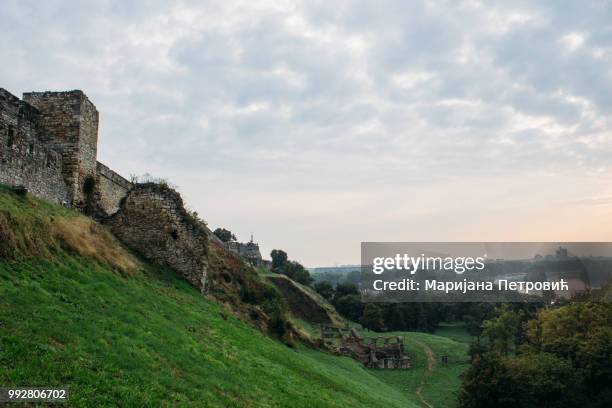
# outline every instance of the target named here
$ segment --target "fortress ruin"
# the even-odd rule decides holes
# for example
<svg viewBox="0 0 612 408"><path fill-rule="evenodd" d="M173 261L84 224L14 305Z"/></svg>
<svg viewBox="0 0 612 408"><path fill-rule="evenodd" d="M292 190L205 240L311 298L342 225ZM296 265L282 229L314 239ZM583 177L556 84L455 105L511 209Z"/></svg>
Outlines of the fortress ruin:
<svg viewBox="0 0 612 408"><path fill-rule="evenodd" d="M107 224L115 235L128 245L146 257L176 270L201 291L205 291L208 266L208 240L211 234L204 223L185 210L182 199L177 192L163 185L131 183L107 166L97 161L97 151L99 115L95 106L81 90L61 92L31 92L23 94L23 101L0 87L0 183L20 187L45 200L75 208Z"/></svg>
<svg viewBox="0 0 612 408"><path fill-rule="evenodd" d="M130 182L97 160L98 125L99 117L97 109L81 90L62 92L31 92L23 94L23 101L0 87L0 183L22 186L35 195L52 202L65 204L89 213L100 212L107 216L117 211L121 200L133 186Z"/></svg>

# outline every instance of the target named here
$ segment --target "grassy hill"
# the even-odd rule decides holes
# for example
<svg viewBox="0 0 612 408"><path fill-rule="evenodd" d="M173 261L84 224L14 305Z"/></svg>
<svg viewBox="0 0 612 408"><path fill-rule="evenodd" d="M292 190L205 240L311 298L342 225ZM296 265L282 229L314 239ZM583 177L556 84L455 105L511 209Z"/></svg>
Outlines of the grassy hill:
<svg viewBox="0 0 612 408"><path fill-rule="evenodd" d="M71 386L71 406L275 406L354 406L415 407L419 405L394 384L350 359L333 356L301 346L293 349L265 335L232 315L220 304L204 297L173 272L144 262L122 248L104 228L74 212L29 197L19 198L5 188L0 188L0 383L4 386Z"/></svg>
<svg viewBox="0 0 612 408"><path fill-rule="evenodd" d="M438 408L455 407L457 402L457 392L460 387L460 380L459 375L468 368L468 344L462 343L446 337L424 333L408 332L383 333L387 336L396 335L404 337L406 351L411 360L411 369L402 371L382 370L373 371L374 375L382 381L402 391L412 402L421 406L432 406ZM447 363L443 364L441 360L442 356L447 356ZM371 332L365 334L372 336L379 335Z"/></svg>

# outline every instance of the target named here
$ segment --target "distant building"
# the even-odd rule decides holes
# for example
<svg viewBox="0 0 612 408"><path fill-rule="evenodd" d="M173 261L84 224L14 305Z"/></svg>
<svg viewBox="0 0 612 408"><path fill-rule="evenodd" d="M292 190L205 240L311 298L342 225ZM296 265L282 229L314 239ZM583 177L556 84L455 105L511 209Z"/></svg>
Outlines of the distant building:
<svg viewBox="0 0 612 408"><path fill-rule="evenodd" d="M224 245L228 250L234 253L252 265L258 267L265 267L267 263L263 260L257 243L253 242L253 236L250 241L246 243L242 243L234 241L226 242L225 241Z"/></svg>
<svg viewBox="0 0 612 408"><path fill-rule="evenodd" d="M567 248L561 247L561 246L556 250L555 255L557 259L567 259L568 257L568 252Z"/></svg>

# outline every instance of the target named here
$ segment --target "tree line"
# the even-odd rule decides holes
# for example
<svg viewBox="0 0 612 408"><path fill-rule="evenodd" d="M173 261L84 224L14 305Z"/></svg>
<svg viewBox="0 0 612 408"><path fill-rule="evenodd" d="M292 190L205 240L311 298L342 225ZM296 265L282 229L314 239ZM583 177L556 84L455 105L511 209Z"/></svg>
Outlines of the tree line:
<svg viewBox="0 0 612 408"><path fill-rule="evenodd" d="M595 302L588 299L578 299L570 303L536 309L527 304L506 304L494 309L493 317L483 322L479 335L470 348L471 366L464 375L459 399L461 407L546 407L550 408L573 407L612 407L612 304Z"/></svg>

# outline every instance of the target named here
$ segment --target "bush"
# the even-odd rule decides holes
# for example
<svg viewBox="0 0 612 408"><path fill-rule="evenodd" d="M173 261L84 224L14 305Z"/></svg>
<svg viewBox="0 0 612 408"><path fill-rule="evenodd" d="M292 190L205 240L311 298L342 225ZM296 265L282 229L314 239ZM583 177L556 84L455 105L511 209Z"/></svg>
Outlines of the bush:
<svg viewBox="0 0 612 408"><path fill-rule="evenodd" d="M307 270L298 262L294 261L290 261L285 263L283 267L273 270L276 272L284 275L301 284L308 286L312 284L313 280L308 270Z"/></svg>
<svg viewBox="0 0 612 408"><path fill-rule="evenodd" d="M576 372L568 361L547 353L528 354L516 357L505 357L495 352L477 356L464 376L463 387L460 397L460 406L469 407L492 406L513 408L530 407L575 407L582 406L586 401L585 396L580 394L579 387L580 382Z"/></svg>
<svg viewBox="0 0 612 408"><path fill-rule="evenodd" d="M315 291L328 301L331 301L334 295L334 289L330 283L328 282L317 282L314 286Z"/></svg>
<svg viewBox="0 0 612 408"><path fill-rule="evenodd" d="M286 317L282 314L273 314L268 321L268 330L273 334L280 338L284 337L287 333L288 323Z"/></svg>
<svg viewBox="0 0 612 408"><path fill-rule="evenodd" d="M362 326L371 330L376 331L382 331L384 328L384 324L383 315L381 307L373 303L369 303L364 306L363 315L361 321Z"/></svg>
<svg viewBox="0 0 612 408"><path fill-rule="evenodd" d="M236 241L237 239L235 235L230 231L224 228L218 228L212 233L220 240L225 243L232 241Z"/></svg>
<svg viewBox="0 0 612 408"><path fill-rule="evenodd" d="M12 188L12 190L18 197L22 198L26 197L26 196L28 192L27 188L24 186L16 186Z"/></svg>
<svg viewBox="0 0 612 408"><path fill-rule="evenodd" d="M363 314L364 306L359 295L357 294L350 294L348 295L334 298L334 305L337 311L342 315L352 321L359 322Z"/></svg>

